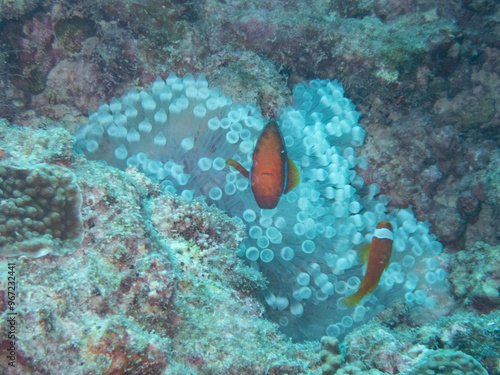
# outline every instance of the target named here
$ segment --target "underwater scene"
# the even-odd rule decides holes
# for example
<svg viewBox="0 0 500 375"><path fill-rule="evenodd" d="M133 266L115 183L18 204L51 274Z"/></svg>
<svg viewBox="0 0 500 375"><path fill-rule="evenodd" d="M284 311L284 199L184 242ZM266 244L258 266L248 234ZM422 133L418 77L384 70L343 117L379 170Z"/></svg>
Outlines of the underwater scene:
<svg viewBox="0 0 500 375"><path fill-rule="evenodd" d="M0 374L313 375L459 375L500 374L500 2L493 0L201 0L3 1L0 9Z"/></svg>

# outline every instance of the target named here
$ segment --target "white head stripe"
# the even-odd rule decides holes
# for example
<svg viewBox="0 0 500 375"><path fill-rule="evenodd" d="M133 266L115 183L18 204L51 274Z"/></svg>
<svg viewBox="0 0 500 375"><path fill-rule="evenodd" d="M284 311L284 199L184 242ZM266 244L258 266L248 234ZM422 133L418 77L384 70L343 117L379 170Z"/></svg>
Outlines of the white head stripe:
<svg viewBox="0 0 500 375"><path fill-rule="evenodd" d="M377 228L374 233L374 237L376 237L380 239L388 239L393 240L393 233L390 229L386 228Z"/></svg>

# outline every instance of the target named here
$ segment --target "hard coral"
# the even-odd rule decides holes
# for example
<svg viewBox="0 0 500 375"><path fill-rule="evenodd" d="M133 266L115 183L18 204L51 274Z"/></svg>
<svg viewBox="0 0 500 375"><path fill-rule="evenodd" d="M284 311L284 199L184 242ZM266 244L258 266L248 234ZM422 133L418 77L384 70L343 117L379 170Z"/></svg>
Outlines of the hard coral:
<svg viewBox="0 0 500 375"><path fill-rule="evenodd" d="M418 360L414 367L407 373L410 375L426 375L430 373L438 375L451 375L459 373L473 374L476 375L487 375L488 373L480 363L472 357L460 351L441 349L438 350L425 352Z"/></svg>
<svg viewBox="0 0 500 375"><path fill-rule="evenodd" d="M124 173L111 170L97 163L80 163L74 167L84 197L82 214L86 229L84 245L76 252L62 260L58 257L44 257L36 259L22 258L16 260L19 280L27 297L23 299L23 308L19 313L20 319L34 329L26 331L26 339L18 343L19 362L17 367L21 373L48 372L60 373L67 371L76 373L115 374L126 373L132 369L145 368L152 373L157 373L166 366L167 356L170 350L169 335L173 333L175 310L173 298L176 287L176 278L171 269L168 248L155 237L151 225L141 214L141 201L147 196L145 191Z"/></svg>
<svg viewBox="0 0 500 375"><path fill-rule="evenodd" d="M38 164L30 168L21 168L2 163L0 169L0 256L15 256L24 255L32 257L38 257L51 253L57 255L65 255L75 252L83 239L83 226L81 214L82 195L73 174L70 170L56 165Z"/></svg>
<svg viewBox="0 0 500 375"><path fill-rule="evenodd" d="M432 371L439 373L439 368L428 368L434 354L444 354L444 358L438 359L439 364L446 373L455 374L451 371L457 369L448 357L457 359L456 363L460 364L463 356L468 359L463 361L465 369L472 363L475 371L479 369L479 374L483 374L481 365L491 374L495 374L500 363L499 359L498 328L500 313L496 311L486 315L477 315L457 310L450 316L444 316L434 321L429 321L417 326L410 324L413 328L402 322L389 330L376 321L372 321L350 333L342 345L347 364L337 371L336 375L349 373L356 374L364 373L361 369L371 368L385 373L423 374ZM382 314L386 317L380 321L384 325L397 317L390 318L390 315L398 312L386 310ZM449 349L462 352L447 354L440 349Z"/></svg>

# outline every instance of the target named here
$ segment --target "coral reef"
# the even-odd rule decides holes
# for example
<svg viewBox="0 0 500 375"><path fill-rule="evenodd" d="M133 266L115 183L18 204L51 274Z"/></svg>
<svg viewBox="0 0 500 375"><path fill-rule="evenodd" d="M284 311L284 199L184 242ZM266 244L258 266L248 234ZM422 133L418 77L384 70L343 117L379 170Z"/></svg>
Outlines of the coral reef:
<svg viewBox="0 0 500 375"><path fill-rule="evenodd" d="M454 370L467 370L479 374L497 374L499 366L498 355L500 349L496 341L499 312L488 315L478 316L471 313L464 313L457 310L453 315L419 326L413 326L411 320L401 321L394 326L394 312L387 311L378 315L376 319L348 334L342 345L342 355L337 361L343 365L335 374L365 374L367 369L378 374L426 374L432 371L439 373L452 374Z"/></svg>
<svg viewBox="0 0 500 375"><path fill-rule="evenodd" d="M41 13L27 21L23 24L13 23L3 31L5 39L9 40L11 47L17 53L11 53L9 57L15 61L15 74L13 78L16 82L16 86L21 89L36 95L42 92L45 88L45 84L47 76L56 63L57 59L53 47L54 38L52 21L49 15Z"/></svg>
<svg viewBox="0 0 500 375"><path fill-rule="evenodd" d="M0 160L1 219L1 256L23 255L39 257L49 253L60 255L70 254L78 248L83 238L83 227L80 209L82 196L74 175L71 171L63 167L75 158L72 149L73 140L68 132L60 128L53 128L50 134L43 130L36 130L10 125L4 120L0 120Z"/></svg>
<svg viewBox="0 0 500 375"><path fill-rule="evenodd" d="M67 371L89 373L123 373L124 369L142 365L147 368L158 366L154 362L165 365L165 359L170 347L167 334L169 314L165 307L173 304L172 299L175 289L175 280L167 254L159 252L151 253L146 251L157 244L144 237L144 225L141 219L140 210L141 190L137 191L129 181L122 181L119 175L98 165L80 165L75 171L84 198L82 212L86 231L82 246L70 257L45 257L36 262L20 258L17 262L19 283L23 284L22 308L19 312L21 320L34 330L26 330L25 340L18 342L18 370L25 373L44 371L62 372ZM158 324L157 333L151 333L153 324Z"/></svg>
<svg viewBox="0 0 500 375"><path fill-rule="evenodd" d="M135 169L120 172L104 165L80 159L68 165L74 171L84 197L82 212L86 233L82 246L71 256L16 259L23 288L21 318L34 328L18 346L18 364L24 373L42 372L46 369L101 373L141 372L144 368L151 373L237 373L241 374L288 373L318 374L320 370L340 374L393 374L414 369L428 349L458 349L480 361L489 371L499 365L495 361L498 350L494 332L498 323L498 312L483 317L456 314L418 328L416 314L410 314L405 306L383 311L375 321L356 329L347 336L341 348L335 338L324 338L322 353L317 343L292 344L277 332L277 327L264 320L264 307L249 294L265 287L265 281L257 271L242 264L236 255L235 248L243 236L241 224L197 200L188 202L183 198L160 192L160 186ZM14 128L19 142L37 138L43 141L49 134L58 134L64 141L66 132ZM37 151L38 161L72 153L62 147L55 155L41 147ZM14 142L3 147L10 156L17 148ZM234 229L225 233L220 230L229 226ZM0 305L5 314L5 301ZM69 343L61 348L60 341ZM188 226L183 217L190 218ZM1 337L6 337L2 327Z"/></svg>
<svg viewBox="0 0 500 375"><path fill-rule="evenodd" d="M471 308L479 313L488 313L499 308L500 304L500 275L497 262L498 254L500 250L500 246L491 246L483 242L477 242L471 249L461 251L456 253L449 277L452 287L453 293L464 306Z"/></svg>
<svg viewBox="0 0 500 375"><path fill-rule="evenodd" d="M56 165L38 164L30 168L21 168L9 165L5 163L0 163L0 256L17 256L22 255L38 257L51 253L57 255L66 255L76 251L83 239L83 226L81 212L82 196L74 175L70 170Z"/></svg>
<svg viewBox="0 0 500 375"><path fill-rule="evenodd" d="M13 165L17 165L21 167L30 167L38 163L57 164L63 166L67 166L74 160L75 156L73 150L74 139L68 131L56 124L51 124L51 120L40 124L40 129L28 127L23 127L9 124L6 120L0 118L0 160ZM46 128L50 129L49 133Z"/></svg>
<svg viewBox="0 0 500 375"><path fill-rule="evenodd" d="M129 1L62 3L58 1L40 5L35 13L4 22L0 36L5 64L1 69L0 113L26 125L41 114L51 118L64 119L74 125L82 114L132 86L149 84L157 74L165 78L171 69L183 75L189 72L203 72L234 100L256 101L267 117L289 99L291 85L313 78L337 78L343 82L349 97L361 107L371 137L377 135L376 145L366 147L361 153L369 158L371 167L363 174L366 181L387 180L385 193L393 197L390 207L403 208L412 203L418 219L429 219L445 246L457 249L471 246L478 240L494 241L497 232L495 211L483 204L496 185L484 184L486 168L479 163L465 163L463 156L484 148L484 142L494 139L500 113L499 107L498 50L495 25L499 5L490 1L474 1L459 3L422 1L417 5L411 1L352 1L348 3L292 0L285 7L281 2L262 3L256 0L243 7L233 2L221 5L214 0L194 4L176 1L147 5ZM454 131L462 152L456 157L435 161L432 153L442 153L450 128ZM32 1L4 3L5 16L15 18L34 7ZM423 130L427 133L413 139L420 147L409 147L397 136L413 129ZM399 178L395 179L376 166L377 162L397 168ZM470 197L466 197L471 176L476 187ZM422 149L432 150L430 157L420 158ZM437 194L429 187L439 182ZM388 136L391 141L386 143L377 136ZM436 139L425 136L434 130ZM491 149L484 154L491 155L496 152ZM488 238L480 238L479 231Z"/></svg>
<svg viewBox="0 0 500 375"><path fill-rule="evenodd" d="M125 173L98 163L78 159L68 165L75 174L83 196L82 211L85 235L82 245L70 256L57 257L50 255L38 258L0 258L1 271L0 308L2 319L6 318L7 298L4 272L7 262L15 262L18 282L22 287L19 293L18 317L23 324L21 340L17 341L17 371L28 374L38 372L116 374L126 373L177 374L197 373L282 374L314 373L320 366L317 342L295 346L279 333L276 326L263 319L263 306L249 294L263 287L266 282L258 272L242 264L235 251L242 236L240 225L220 211L195 201L187 203L180 197L158 196L158 186L136 170L130 169ZM43 139L57 133L63 146L66 132L24 129L17 133L19 142L32 138ZM197 242L192 241L184 220L179 220L176 214L191 212L192 229L206 230ZM6 345L6 326L0 328L0 348ZM39 158L52 158L51 151L39 147ZM58 150L59 155L71 154L71 143ZM18 147L14 142L4 146L9 155ZM232 226L233 232L220 233L221 225ZM2 371L9 369L4 358L0 358ZM208 227L201 219L214 217Z"/></svg>
<svg viewBox="0 0 500 375"><path fill-rule="evenodd" d="M19 18L33 10L40 4L37 0L2 0L0 3L0 21L7 19L12 19Z"/></svg>
<svg viewBox="0 0 500 375"><path fill-rule="evenodd" d="M395 324L396 311L387 310L382 312L372 321L348 334L346 338L340 346L335 338L327 337L322 338L322 350L320 354L323 364L323 373L344 374L426 374L431 372L451 374L458 370L481 374L498 374L500 346L497 341L500 312L497 311L488 315L477 315L457 310L451 315L417 327L410 319L400 320Z"/></svg>
<svg viewBox="0 0 500 375"><path fill-rule="evenodd" d="M183 238L187 241L191 241L201 248L209 251L210 254L217 253L219 244L226 244L232 248L236 248L244 236L244 229L241 223L237 223L233 220L221 220L213 205L209 210L203 201L195 201L188 204L183 199L173 195L172 193L167 192L151 201L152 206L153 222L164 236L172 238Z"/></svg>
<svg viewBox="0 0 500 375"><path fill-rule="evenodd" d="M408 343L402 340L386 328L375 324L370 324L362 327L346 337L345 342L346 349L345 353L346 361L351 364L359 367L368 366L366 367L377 369L382 372L392 374L405 373L410 367L411 360L406 353L409 350Z"/></svg>
<svg viewBox="0 0 500 375"><path fill-rule="evenodd" d="M421 356L413 369L407 374L418 375L425 375L431 373L438 375L456 374L457 372L478 375L484 375L488 374L487 372L475 359L464 353L459 351L439 349L435 351L429 351Z"/></svg>
<svg viewBox="0 0 500 375"><path fill-rule="evenodd" d="M424 1L417 7L412 1L356 1L349 4L293 1L285 7L276 2L265 6L254 0L250 8L231 3L221 6L212 0L198 4L170 1L162 5L124 2L84 2L77 4L45 3L44 12L11 22L0 35L0 39L5 45L6 68L1 76L3 87L0 109L5 116L28 124L32 118L31 103L39 114L76 123L82 114L131 86L149 84L157 74L165 78L171 69L183 75L190 71L202 71L234 100L257 101L266 116L274 114L289 95L288 86L314 77L327 78L337 77L344 83L350 98L360 105L371 137L384 134L392 140L390 147L377 138L376 145L366 147L360 152L370 159L370 167L363 175L367 181L387 180L384 191L394 198L389 207L405 208L408 203L414 205L417 218L430 220L444 244L457 250L481 240L495 240L495 212L481 204L495 186L484 183L485 165L466 165L461 157L436 161L431 157L421 158L420 150L425 149L440 154L447 137L440 129L453 128L464 156L493 135L498 121L498 49L495 43L494 18L499 10L497 3L459 4ZM422 147L410 148L397 136L413 129L421 130L426 124L437 129L434 137L421 136L412 139ZM390 164L399 171L399 179L390 178L376 164ZM477 187L471 197L466 197L471 175ZM439 187L437 194L429 187L437 183ZM476 236L481 230L488 238ZM466 106L472 111L459 111ZM485 195L479 194L482 185ZM425 169L436 173L422 173Z"/></svg>
<svg viewBox="0 0 500 375"><path fill-rule="evenodd" d="M314 324L332 319L327 333L337 334L347 327L349 334L338 347L334 338L323 339L323 359L331 362L337 374L384 374L415 370L439 373L427 365L437 353L444 371L459 372L444 362L450 356L476 366L470 355L491 374L500 374L498 276L494 266L500 230L500 153L499 149L500 95L499 2L488 0L371 0L337 1L312 0L221 2L217 0L145 2L123 0L103 1L55 1L0 0L0 116L22 126L8 125L0 119L0 163L16 174L30 173L41 162L54 171L69 167L82 191L85 238L78 250L66 256L0 257L0 312L4 321L7 305L6 262L15 262L19 280L18 310L23 322L18 343L18 369L21 373L92 373L247 374L321 373L319 343L290 344L264 316L272 317L292 332L303 330L319 339L325 329ZM262 249L256 241L267 236L266 217L259 216L250 226L261 227L262 236L242 240L247 266L234 254L252 214L237 207L231 214L243 217L243 223L201 203L168 184L160 185L132 167L124 172L74 156L71 136L92 110L97 111L135 87L148 87L158 75L165 80L171 70L182 76L203 72L218 94L249 109L261 106L263 116L288 118L298 102L292 87L312 79L338 79L362 116L365 142L349 155L352 145L338 144L338 160L356 160L344 171L362 177L364 184L355 200L375 201L388 211L376 216L396 221L400 235L417 223L417 230L407 238L408 251L395 252L394 264L373 295L360 307L370 307L363 319L349 327L354 316L340 306L301 300L306 311L295 326L286 303L297 299L281 292L293 290L293 266L305 272L297 285L316 292L337 282L353 273L359 280L364 270L354 261L352 270L338 275L323 263L323 244L307 257L302 250L305 237L293 244L295 260L283 262L278 243ZM212 169L209 188L221 187L225 208L233 207L224 188L241 180L229 181ZM429 255L430 228L444 246L440 255ZM307 128L321 133L321 121L306 112ZM413 292L398 282L403 274L420 284ZM322 265L319 273L301 265L306 258ZM0 327L0 349L7 349L5 326ZM300 223L293 210L287 211L286 221ZM450 273L453 302L447 292L446 273ZM254 296L256 292L268 297L265 308ZM369 240L369 226L356 231ZM2 355L0 372L10 373ZM294 235L287 226L284 239L287 243ZM257 109L246 115L263 120ZM329 302L339 301L340 294L335 291ZM311 220L304 223L311 236ZM348 343L363 345L364 352Z"/></svg>
<svg viewBox="0 0 500 375"><path fill-rule="evenodd" d="M343 356L342 356L338 340L336 338L328 336L321 337L321 350L319 354L322 363L322 367L321 367L323 375L332 375L337 373L340 368L343 361Z"/></svg>
<svg viewBox="0 0 500 375"><path fill-rule="evenodd" d="M498 329L500 322L500 313L495 311L487 315L477 315L473 313L465 313L458 309L453 315L446 317L442 317L429 327L423 327L417 331L421 344L431 348L436 348L440 347L450 349L459 350L473 357L481 363L491 375L499 372L500 366L500 346L498 342Z"/></svg>

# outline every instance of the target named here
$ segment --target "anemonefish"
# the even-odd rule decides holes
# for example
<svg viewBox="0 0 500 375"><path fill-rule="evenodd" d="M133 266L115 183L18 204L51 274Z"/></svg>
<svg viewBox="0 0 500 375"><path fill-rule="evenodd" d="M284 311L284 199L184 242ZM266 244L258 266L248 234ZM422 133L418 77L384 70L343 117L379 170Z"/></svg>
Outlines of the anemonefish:
<svg viewBox="0 0 500 375"><path fill-rule="evenodd" d="M371 244L364 246L361 250L361 257L368 258L366 273L358 289L353 295L346 297L342 300L345 306L352 307L356 305L366 296L374 292L377 287L383 273L389 266L392 251L393 241L393 225L388 221L380 221L377 226Z"/></svg>
<svg viewBox="0 0 500 375"><path fill-rule="evenodd" d="M300 178L298 170L294 163L288 157L283 138L280 129L274 120L270 120L262 132L258 139L253 153L250 173L238 162L232 159L228 159L225 163L237 169L244 176L250 179L251 190L259 207L263 209L272 209L276 207L282 195L287 193L299 184Z"/></svg>

